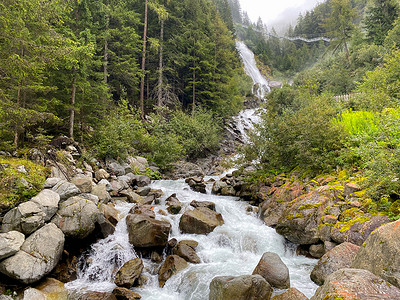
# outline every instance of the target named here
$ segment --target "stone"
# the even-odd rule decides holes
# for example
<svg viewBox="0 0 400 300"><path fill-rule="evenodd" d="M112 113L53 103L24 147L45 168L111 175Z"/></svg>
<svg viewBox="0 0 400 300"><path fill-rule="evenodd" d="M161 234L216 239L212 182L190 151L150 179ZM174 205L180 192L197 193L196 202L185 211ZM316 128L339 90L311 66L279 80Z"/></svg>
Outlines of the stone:
<svg viewBox="0 0 400 300"><path fill-rule="evenodd" d="M346 197L355 192L360 191L361 191L361 187L356 183L352 182L348 182L344 184L344 190L343 192Z"/></svg>
<svg viewBox="0 0 400 300"><path fill-rule="evenodd" d="M46 298L46 300L54 299L61 300L67 300L68 298L68 290L65 288L64 283L57 280L53 278L47 278L43 281L37 286L35 288L43 294ZM32 300L34 299L30 299L28 300Z"/></svg>
<svg viewBox="0 0 400 300"><path fill-rule="evenodd" d="M78 187L74 184L65 180L60 180L52 189L52 190L60 195L60 200L62 201L74 196L75 196L81 193L81 192Z"/></svg>
<svg viewBox="0 0 400 300"><path fill-rule="evenodd" d="M47 222L48 221L52 218L57 211L58 210L58 206L60 199L60 195L57 193L49 189L44 189L36 196L30 200L38 204L41 209L45 214L46 215L44 220Z"/></svg>
<svg viewBox="0 0 400 300"><path fill-rule="evenodd" d="M151 183L151 179L147 176L143 175L134 175L134 179L136 180L136 185L139 187L143 187L149 185Z"/></svg>
<svg viewBox="0 0 400 300"><path fill-rule="evenodd" d="M125 175L125 168L115 160L111 159L109 160L107 160L106 163L107 168L109 169L111 173L117 176Z"/></svg>
<svg viewBox="0 0 400 300"><path fill-rule="evenodd" d="M212 187L212 193L214 194L218 194L216 195L220 194L222 189L227 187L229 185L225 182L223 181L215 181Z"/></svg>
<svg viewBox="0 0 400 300"><path fill-rule="evenodd" d="M166 201L167 209L169 213L174 214L179 214L182 208L182 203L177 199L176 194L173 194L167 198Z"/></svg>
<svg viewBox="0 0 400 300"><path fill-rule="evenodd" d="M374 300L378 299L383 300L387 300L400 299L400 289L391 284L379 277L366 270L344 268L346 269L341 269L330 275L326 279L324 285L318 288L314 296L309 300L325 300L330 299L353 300L355 299L360 300Z"/></svg>
<svg viewBox="0 0 400 300"><path fill-rule="evenodd" d="M83 198L91 201L95 204L98 205L99 203L99 197L95 195L87 193L83 193L79 195L79 196Z"/></svg>
<svg viewBox="0 0 400 300"><path fill-rule="evenodd" d="M137 157L135 158L131 156L130 156L126 158L128 162L132 168L134 170L141 173L145 173L147 171L148 163L146 159L141 157Z"/></svg>
<svg viewBox="0 0 400 300"><path fill-rule="evenodd" d="M52 271L57 264L62 254L65 240L64 235L60 229L56 225L49 223L36 231L27 238L18 252L14 255L0 262L0 272L11 278L18 280L26 284L30 284L39 280Z"/></svg>
<svg viewBox="0 0 400 300"><path fill-rule="evenodd" d="M115 226L117 225L117 224L120 220L119 214L120 212L111 205L110 204L106 205L104 204L100 204L99 209L99 210L105 217L109 222Z"/></svg>
<svg viewBox="0 0 400 300"><path fill-rule="evenodd" d="M309 252L312 257L317 258L321 258L325 253L325 249L324 244L318 244L314 245L311 245L309 249Z"/></svg>
<svg viewBox="0 0 400 300"><path fill-rule="evenodd" d="M360 249L351 265L352 268L365 269L380 277L394 285L400 288L400 220L386 224L372 232Z"/></svg>
<svg viewBox="0 0 400 300"><path fill-rule="evenodd" d="M3 219L2 232L6 232L16 230L28 235L44 225L46 215L38 204L32 201L28 201L23 203L22 203L15 208L6 213Z"/></svg>
<svg viewBox="0 0 400 300"><path fill-rule="evenodd" d="M116 296L117 300L136 300L141 299L141 296L138 294L126 288L120 287L118 287L113 290L113 294Z"/></svg>
<svg viewBox="0 0 400 300"><path fill-rule="evenodd" d="M182 240L178 242L180 243L178 244L183 244L188 246L192 248L192 249L196 249L198 245L198 242L194 240Z"/></svg>
<svg viewBox="0 0 400 300"><path fill-rule="evenodd" d="M147 186L143 187L138 187L135 192L141 196L148 196L151 191L151 188Z"/></svg>
<svg viewBox="0 0 400 300"><path fill-rule="evenodd" d="M207 234L213 231L216 227L224 224L224 219L223 221L222 215L205 207L200 207L185 212L180 219L179 228L182 232L186 233L203 234Z"/></svg>
<svg viewBox="0 0 400 300"><path fill-rule="evenodd" d="M175 179L185 178L198 176L199 177L204 177L205 173L203 169L198 165L197 164L185 161L178 161L180 162L172 163L171 165L171 169L165 174L168 178Z"/></svg>
<svg viewBox="0 0 400 300"><path fill-rule="evenodd" d="M324 284L325 279L331 274L340 269L345 268L349 268L358 251L360 247L351 243L346 242L337 246L322 256L312 271L310 277L316 284L320 285Z"/></svg>
<svg viewBox="0 0 400 300"><path fill-rule="evenodd" d="M93 183L92 178L88 177L75 177L70 181L77 186L81 193L91 193L92 189L92 185Z"/></svg>
<svg viewBox="0 0 400 300"><path fill-rule="evenodd" d="M107 192L112 192L114 189L109 180L105 179L102 179L96 184L101 185L105 185L106 187Z"/></svg>
<svg viewBox="0 0 400 300"><path fill-rule="evenodd" d="M127 197L129 202L132 203L144 204L146 203L145 198L136 193L131 189L128 189L120 191L120 195L125 196Z"/></svg>
<svg viewBox="0 0 400 300"><path fill-rule="evenodd" d="M253 275L260 275L273 287L281 289L285 289L290 288L290 284L289 271L287 267L276 253L267 252L264 253L256 267L253 272Z"/></svg>
<svg viewBox="0 0 400 300"><path fill-rule="evenodd" d="M79 239L83 239L89 236L93 231L99 215L100 213L95 204L91 201L78 196L76 196L68 199L60 204L59 209L57 213L53 218L51 222L57 225L67 237L75 238Z"/></svg>
<svg viewBox="0 0 400 300"><path fill-rule="evenodd" d="M159 286L162 287L164 286L166 281L174 275L178 273L180 271L186 268L188 264L187 263L184 259L176 255L169 255L165 260L158 273L158 276Z"/></svg>
<svg viewBox="0 0 400 300"><path fill-rule="evenodd" d="M118 286L128 288L128 289L132 287L135 283L135 282L140 276L142 272L144 266L142 260L139 258L135 258L125 263L118 271L115 277L114 283Z"/></svg>
<svg viewBox="0 0 400 300"><path fill-rule="evenodd" d="M171 228L171 224L166 221L160 221L143 215L133 214L128 214L126 220L129 237L129 241L133 246L138 247L156 247L158 246L163 247L167 244L168 240L169 233Z"/></svg>
<svg viewBox="0 0 400 300"><path fill-rule="evenodd" d="M103 214L99 214L97 219L97 223L99 226L102 234L104 238L105 238L115 233L115 226L108 220L106 218Z"/></svg>
<svg viewBox="0 0 400 300"><path fill-rule="evenodd" d="M154 211L154 206L146 205L138 205L140 206L136 206L132 207L129 213L134 214L142 215L147 216L154 219L156 215Z"/></svg>
<svg viewBox="0 0 400 300"><path fill-rule="evenodd" d="M208 201L198 201L194 200L189 204L192 206L196 208L199 207L206 207L214 211L215 211L215 203Z"/></svg>
<svg viewBox="0 0 400 300"><path fill-rule="evenodd" d="M0 233L0 260L4 259L13 255L19 251L21 247L25 240L25 236L21 232L15 231L10 231L6 233Z"/></svg>
<svg viewBox="0 0 400 300"><path fill-rule="evenodd" d="M233 276L218 276L213 278L210 284L210 289L209 300L231 300L233 299L238 300L266 300L270 299L272 294L273 290L269 283L260 275L244 275L235 277Z"/></svg>
<svg viewBox="0 0 400 300"><path fill-rule="evenodd" d="M95 172L95 177L97 181L99 181L103 179L106 179L110 178L110 174L105 170L104 169L100 169Z"/></svg>
<svg viewBox="0 0 400 300"><path fill-rule="evenodd" d="M46 296L40 291L34 288L29 288L24 291L22 300L46 300Z"/></svg>
<svg viewBox="0 0 400 300"><path fill-rule="evenodd" d="M43 188L46 189L50 189L54 187L60 180L61 182L61 178L55 177L50 177L46 179L43 185Z"/></svg>
<svg viewBox="0 0 400 300"><path fill-rule="evenodd" d="M184 243L181 243L181 242L173 249L173 253L183 258L187 261L191 263L195 263L196 264L201 262L200 259L193 248Z"/></svg>
<svg viewBox="0 0 400 300"><path fill-rule="evenodd" d="M79 296L76 300L118 300L114 294L107 292L88 292L84 294Z"/></svg>
<svg viewBox="0 0 400 300"><path fill-rule="evenodd" d="M107 191L106 185L102 184L100 185L98 184L92 188L92 190L91 194L92 194L98 197L99 201L102 203L107 203L111 200L111 196L110 195Z"/></svg>
<svg viewBox="0 0 400 300"><path fill-rule="evenodd" d="M288 290L281 294L277 295L272 298L272 300L308 300L308 298L301 292L295 288L289 288Z"/></svg>
<svg viewBox="0 0 400 300"><path fill-rule="evenodd" d="M59 178L62 180L68 180L67 176L66 176L68 172L67 168L62 164L58 162L54 165L54 163L51 163L51 173L50 177L55 178Z"/></svg>
<svg viewBox="0 0 400 300"><path fill-rule="evenodd" d="M125 190L129 188L129 185L125 182L127 181L115 180L111 180L112 191L117 193L123 190Z"/></svg>

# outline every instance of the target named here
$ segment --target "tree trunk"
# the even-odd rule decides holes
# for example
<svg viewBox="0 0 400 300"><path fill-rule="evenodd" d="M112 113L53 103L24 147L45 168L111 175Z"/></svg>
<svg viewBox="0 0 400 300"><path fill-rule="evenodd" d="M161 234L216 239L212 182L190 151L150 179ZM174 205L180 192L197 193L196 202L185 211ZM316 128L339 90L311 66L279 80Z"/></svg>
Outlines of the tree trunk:
<svg viewBox="0 0 400 300"><path fill-rule="evenodd" d="M18 128L15 129L14 140L13 142L15 150L18 150L19 135ZM21 81L18 86L17 95L17 105L18 109L20 107L21 99Z"/></svg>
<svg viewBox="0 0 400 300"><path fill-rule="evenodd" d="M71 96L71 100L70 104L71 104L70 110L69 127L69 136L72 140L73 139L74 129L75 107L74 109L76 93L76 77L75 70L73 70L72 90Z"/></svg>
<svg viewBox="0 0 400 300"><path fill-rule="evenodd" d="M196 75L195 68L193 68L193 87L192 94L193 92L192 97L192 115L194 115L195 110L196 98L195 100L196 92L196 84L195 79L196 81Z"/></svg>
<svg viewBox="0 0 400 300"><path fill-rule="evenodd" d="M162 103L163 77L163 54L164 30L164 21L165 20L161 19L160 39L160 59L158 63L158 72L159 70L158 79L158 95L157 106L160 107L161 107Z"/></svg>
<svg viewBox="0 0 400 300"><path fill-rule="evenodd" d="M103 67L104 83L107 84L108 80L108 68L107 70L108 64L108 40L109 22L109 16L107 13L106 20L106 32L104 44L104 62ZM108 4L107 2L107 6L108 8Z"/></svg>
<svg viewBox="0 0 400 300"><path fill-rule="evenodd" d="M140 109L141 119L144 120L144 98L145 72L146 51L147 35L147 22L148 4L148 0L145 0L145 6L144 27L143 40L142 61L142 67L141 65L142 75L140 89Z"/></svg>

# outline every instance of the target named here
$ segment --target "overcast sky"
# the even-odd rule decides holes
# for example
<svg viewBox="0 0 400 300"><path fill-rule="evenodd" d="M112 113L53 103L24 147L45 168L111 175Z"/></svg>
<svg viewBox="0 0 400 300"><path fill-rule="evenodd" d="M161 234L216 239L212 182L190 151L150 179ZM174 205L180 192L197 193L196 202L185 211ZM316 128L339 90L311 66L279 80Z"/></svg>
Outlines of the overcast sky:
<svg viewBox="0 0 400 300"><path fill-rule="evenodd" d="M243 11L247 11L250 18L254 23L260 16L264 23L270 26L274 26L278 23L289 23L293 20L296 20L299 13L312 9L317 3L323 2L323 0L240 0L240 4Z"/></svg>

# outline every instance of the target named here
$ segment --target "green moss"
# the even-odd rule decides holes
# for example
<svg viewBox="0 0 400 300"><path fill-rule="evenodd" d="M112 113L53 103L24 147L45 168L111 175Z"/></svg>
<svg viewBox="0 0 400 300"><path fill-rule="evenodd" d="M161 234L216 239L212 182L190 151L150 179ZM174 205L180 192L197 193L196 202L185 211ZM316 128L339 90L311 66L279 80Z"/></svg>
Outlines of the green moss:
<svg viewBox="0 0 400 300"><path fill-rule="evenodd" d="M321 203L317 203L315 204L309 204L303 205L299 207L299 210L305 210L313 208L317 208L321 205L323 204Z"/></svg>
<svg viewBox="0 0 400 300"><path fill-rule="evenodd" d="M358 191L351 194L349 195L351 196L359 198L364 198L366 195L366 191L364 190L360 190L362 191Z"/></svg>
<svg viewBox="0 0 400 300"><path fill-rule="evenodd" d="M358 217L352 219L352 220L345 222L339 222L334 226L338 228L339 228L341 232L347 231L348 230L357 222L361 224L371 219L371 216L360 216Z"/></svg>
<svg viewBox="0 0 400 300"><path fill-rule="evenodd" d="M364 247L366 247L366 243L365 242L361 245Z"/></svg>

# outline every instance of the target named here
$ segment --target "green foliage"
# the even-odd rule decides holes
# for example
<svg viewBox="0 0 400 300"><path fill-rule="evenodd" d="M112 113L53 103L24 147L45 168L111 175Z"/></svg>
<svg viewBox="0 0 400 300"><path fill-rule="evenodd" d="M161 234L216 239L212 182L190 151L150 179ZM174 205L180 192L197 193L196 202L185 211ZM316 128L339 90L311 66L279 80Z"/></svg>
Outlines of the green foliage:
<svg viewBox="0 0 400 300"><path fill-rule="evenodd" d="M377 130L377 123L374 114L370 112L366 111L359 111L347 110L342 112L338 118L333 120L336 122L349 133L350 137L366 134L371 136L375 134Z"/></svg>

